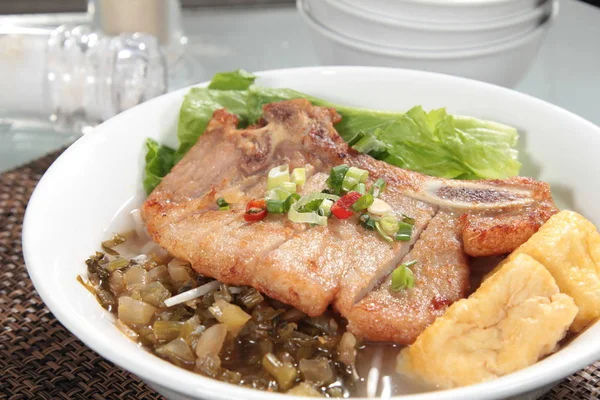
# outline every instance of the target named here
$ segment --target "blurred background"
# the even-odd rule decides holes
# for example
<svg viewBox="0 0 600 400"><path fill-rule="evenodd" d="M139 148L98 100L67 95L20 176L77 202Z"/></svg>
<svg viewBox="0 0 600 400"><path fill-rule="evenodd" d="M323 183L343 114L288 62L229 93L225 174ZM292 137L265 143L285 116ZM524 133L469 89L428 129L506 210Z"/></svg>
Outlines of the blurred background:
<svg viewBox="0 0 600 400"><path fill-rule="evenodd" d="M500 0L491 8L464 6L458 9L438 3L434 6L411 0L20 0L0 0L0 94L0 172L26 162L71 143L111 116L160 94L210 79L214 73L241 68L250 71L320 65L370 65L418 69L451 74L485 81L522 91L556 104L600 124L597 102L600 58L600 0Z"/></svg>
<svg viewBox="0 0 600 400"><path fill-rule="evenodd" d="M46 13L57 12L81 12L86 10L86 5L84 0L2 0L0 3L0 14ZM181 3L184 8L194 7L221 6L241 6L265 4L294 4L296 0L182 0ZM581 0L596 6L600 6L600 0Z"/></svg>

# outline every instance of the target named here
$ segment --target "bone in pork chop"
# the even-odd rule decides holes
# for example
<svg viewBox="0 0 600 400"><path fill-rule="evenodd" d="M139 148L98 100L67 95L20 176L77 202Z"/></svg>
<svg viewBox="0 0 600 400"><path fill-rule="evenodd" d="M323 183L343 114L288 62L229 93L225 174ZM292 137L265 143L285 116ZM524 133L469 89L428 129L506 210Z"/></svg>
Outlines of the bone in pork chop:
<svg viewBox="0 0 600 400"><path fill-rule="evenodd" d="M451 303L463 297L468 288L469 272L465 254L477 256L502 254L513 250L527 239L556 211L547 185L527 178L487 181L454 181L431 177L395 167L350 149L333 128L340 117L333 109L313 106L305 99L266 104L260 124L244 129L237 129L238 118L222 110L216 111L204 134L150 195L142 207L143 217L152 238L176 257L189 261L196 271L229 284L252 286L275 299L294 306L312 316L320 315L330 304L349 320L349 330L369 339L409 343ZM330 218L328 225L312 227L293 223L284 215L270 215L263 221L248 223L243 218L247 201L265 196L268 170L278 165L289 164L291 168L308 166L309 177L302 190L303 195L326 188L325 180L331 168L342 163L368 170L370 183L380 177L387 181L387 189L380 197L391 205L396 215L406 214L416 219L411 241L389 243L357 224L356 218L341 220ZM400 294L389 291L389 275L399 263L413 258L419 262L414 267L416 286ZM219 211L216 201L221 196L232 205L230 211Z"/></svg>

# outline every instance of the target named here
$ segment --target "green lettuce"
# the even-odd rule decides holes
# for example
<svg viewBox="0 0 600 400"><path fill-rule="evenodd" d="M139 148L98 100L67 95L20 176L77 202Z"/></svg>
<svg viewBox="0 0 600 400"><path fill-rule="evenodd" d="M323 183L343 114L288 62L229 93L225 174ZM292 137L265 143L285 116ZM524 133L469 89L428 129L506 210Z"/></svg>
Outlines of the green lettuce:
<svg viewBox="0 0 600 400"><path fill-rule="evenodd" d="M155 140L147 137L146 142L147 151L145 159L145 174L143 182L144 188L148 194L157 186L165 175L172 169L175 164L175 150L163 145L158 144Z"/></svg>
<svg viewBox="0 0 600 400"><path fill-rule="evenodd" d="M515 149L518 139L517 129L501 124L469 117L449 115L444 108L427 112L420 106L414 107L405 113L389 112L342 106L290 89L261 87L254 84L255 76L243 70L216 74L207 88L192 88L185 97L180 111L178 129L179 148L173 154L173 164L177 162L196 142L203 133L215 110L223 108L239 116L242 127L256 122L262 115L262 107L266 104L279 101L304 98L316 105L334 107L342 117L342 121L336 125L336 129L344 140L357 150L394 165L433 176L458 179L499 179L517 175L521 165L517 159L518 154ZM152 168L143 183L148 193L157 185L170 168ZM148 147L146 173L156 157L165 157L166 150L155 150ZM161 167L169 166L164 162L160 162Z"/></svg>

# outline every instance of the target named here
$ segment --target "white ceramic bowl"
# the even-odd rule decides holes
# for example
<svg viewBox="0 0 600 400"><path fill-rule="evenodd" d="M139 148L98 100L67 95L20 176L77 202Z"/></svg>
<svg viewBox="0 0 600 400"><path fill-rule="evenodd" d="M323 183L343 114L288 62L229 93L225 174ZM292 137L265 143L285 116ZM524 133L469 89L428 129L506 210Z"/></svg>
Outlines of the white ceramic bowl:
<svg viewBox="0 0 600 400"><path fill-rule="evenodd" d="M311 29L314 47L323 65L362 65L404 68L443 73L475 79L508 87L516 85L526 73L533 62L549 28L558 15L559 9L559 0L553 0L552 16L546 22L530 32L517 38L493 45L466 50L430 51L403 50L384 46L377 46L342 35L324 26L314 19L302 0L298 0L298 10Z"/></svg>
<svg viewBox="0 0 600 400"><path fill-rule="evenodd" d="M361 9L366 12L370 12L389 17L418 21L445 23L475 23L487 21L492 21L529 12L542 4L544 0L391 0L342 0L347 3Z"/></svg>
<svg viewBox="0 0 600 400"><path fill-rule="evenodd" d="M329 29L349 38L359 40L370 44L394 47L406 50L446 50L463 49L491 45L502 41L516 38L537 28L549 15L551 11L551 1L518 16L491 22L476 23L448 24L417 22L379 15L357 8L343 0L298 0L299 3L304 2L306 7L315 20Z"/></svg>
<svg viewBox="0 0 600 400"><path fill-rule="evenodd" d="M100 307L92 295L76 281L76 275L85 273L84 261L109 234L104 230L123 229L112 219L140 203L145 138L149 137L174 145L179 107L187 89L164 95L125 112L104 123L70 147L51 167L40 181L29 203L24 222L23 247L28 271L39 294L60 322L97 353L138 376L172 399L251 400L290 400L288 396L252 390L217 381L179 368L141 349L113 326L111 315ZM557 203L579 211L600 227L600 179L600 165L597 161L597 150L600 146L600 128L562 109L526 95L488 84L449 76L415 71L358 67L323 67L282 70L261 73L257 83L268 87L289 87L342 104L380 109L405 110L418 103L428 109L446 106L451 113L487 118L515 126L521 131L523 173L551 183ZM460 389L405 396L402 400L490 400L535 393L600 358L600 322L589 328L559 351L531 367L496 380Z"/></svg>

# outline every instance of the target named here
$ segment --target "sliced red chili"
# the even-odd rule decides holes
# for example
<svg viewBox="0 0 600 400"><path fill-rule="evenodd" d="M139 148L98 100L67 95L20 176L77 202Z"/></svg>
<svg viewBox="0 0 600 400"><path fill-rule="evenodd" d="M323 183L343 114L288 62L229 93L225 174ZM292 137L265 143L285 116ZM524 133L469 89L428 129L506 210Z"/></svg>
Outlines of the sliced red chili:
<svg viewBox="0 0 600 400"><path fill-rule="evenodd" d="M252 222L261 220L267 216L267 210L266 201L263 199L258 200L254 199L247 204L246 211L244 215L244 219L248 222Z"/></svg>
<svg viewBox="0 0 600 400"><path fill-rule="evenodd" d="M353 215L353 210L352 212L351 207L362 195L358 192L353 191L348 193L336 201L331 208L331 212L339 219L346 219Z"/></svg>

